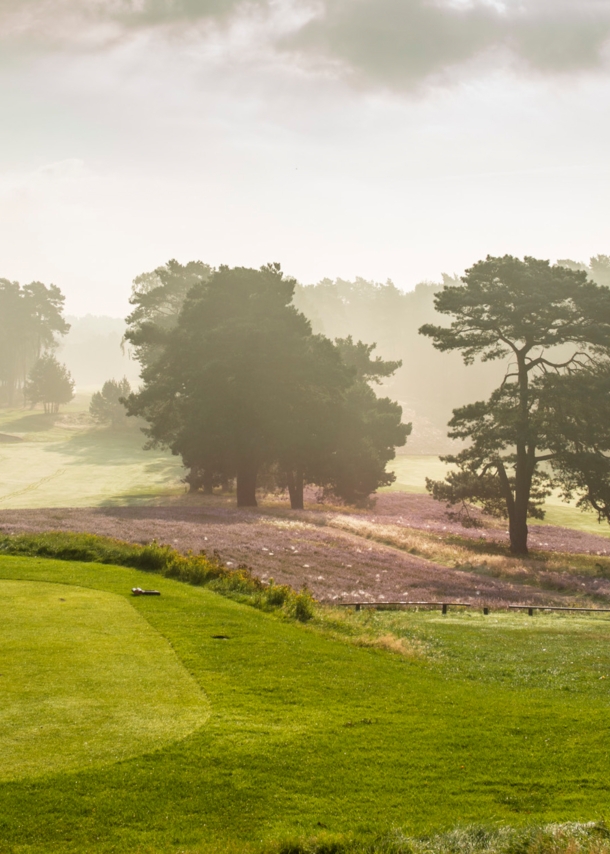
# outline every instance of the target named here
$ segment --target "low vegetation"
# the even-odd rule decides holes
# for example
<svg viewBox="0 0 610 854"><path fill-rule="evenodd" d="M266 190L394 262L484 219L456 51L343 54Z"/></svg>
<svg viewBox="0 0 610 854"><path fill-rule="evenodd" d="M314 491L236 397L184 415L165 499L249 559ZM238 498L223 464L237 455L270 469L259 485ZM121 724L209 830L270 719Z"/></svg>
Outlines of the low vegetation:
<svg viewBox="0 0 610 854"><path fill-rule="evenodd" d="M158 567L164 561L157 551L77 541L69 553L67 543L22 540L13 546L30 553L47 549L68 558L87 548L88 562L4 554L0 556L0 589L4 597L7 585L44 583L50 604L59 584L65 598L87 592L87 609L118 599L115 613L132 608L167 642L207 699L210 715L192 734L143 753L37 777L27 774L0 784L1 852L42 852L245 852L391 854L435 852L553 854L606 854L609 835L601 820L608 801L607 759L610 737L604 725L610 684L610 621L602 615L584 616L541 615L533 622L523 614L364 612L318 609L305 626L278 609L261 610L211 590L134 568L90 561L113 557ZM34 697L8 667L14 650L3 631L0 642L4 699ZM64 687L63 703L77 708L87 682L61 681L52 665L38 679ZM105 651L89 636L85 644L93 671ZM152 578L160 597L130 597L131 587L149 587ZM31 648L38 667L52 638ZM133 668L128 644L114 666ZM12 719L2 738L18 738L18 721ZM39 619L31 608L24 622ZM97 696L88 698L94 713Z"/></svg>

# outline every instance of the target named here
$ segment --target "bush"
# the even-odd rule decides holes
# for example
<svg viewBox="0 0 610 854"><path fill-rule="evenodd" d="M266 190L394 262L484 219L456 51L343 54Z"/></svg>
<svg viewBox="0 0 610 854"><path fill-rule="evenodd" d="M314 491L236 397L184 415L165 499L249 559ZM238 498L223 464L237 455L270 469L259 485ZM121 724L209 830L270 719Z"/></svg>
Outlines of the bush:
<svg viewBox="0 0 610 854"><path fill-rule="evenodd" d="M311 594L307 588L303 587L301 591L293 597L292 608L293 615L299 622L306 622L314 617L314 608L315 602Z"/></svg>

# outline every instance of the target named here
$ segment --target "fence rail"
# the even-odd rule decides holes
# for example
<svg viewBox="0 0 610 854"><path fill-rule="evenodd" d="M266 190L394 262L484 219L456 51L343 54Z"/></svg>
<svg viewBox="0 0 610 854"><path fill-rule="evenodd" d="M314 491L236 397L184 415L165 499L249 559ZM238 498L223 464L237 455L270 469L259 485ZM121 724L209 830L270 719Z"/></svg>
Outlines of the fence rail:
<svg viewBox="0 0 610 854"><path fill-rule="evenodd" d="M350 607L358 611L364 608L384 609L393 608L406 608L417 607L440 608L443 614L447 614L450 607L469 608L473 607L472 603L432 601L395 601L373 602L369 601L351 602L338 602L328 600L324 603L337 607ZM595 608L560 606L554 606L523 604L516 604L497 608L496 611L507 610L527 610L529 616L534 616L534 610L547 611L598 613L610 613L610 608ZM487 606L482 606L483 615L488 615L491 609Z"/></svg>

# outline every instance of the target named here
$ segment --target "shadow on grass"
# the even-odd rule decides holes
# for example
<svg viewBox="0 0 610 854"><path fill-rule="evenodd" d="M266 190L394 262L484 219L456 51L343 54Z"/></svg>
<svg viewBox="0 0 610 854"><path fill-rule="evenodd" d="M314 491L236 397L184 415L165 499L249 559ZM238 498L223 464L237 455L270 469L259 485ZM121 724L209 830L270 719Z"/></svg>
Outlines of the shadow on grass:
<svg viewBox="0 0 610 854"><path fill-rule="evenodd" d="M56 420L61 417L61 414L32 413L32 414L23 415L8 421L2 422L2 430L9 432L25 433L32 432L44 432L49 430L54 427Z"/></svg>

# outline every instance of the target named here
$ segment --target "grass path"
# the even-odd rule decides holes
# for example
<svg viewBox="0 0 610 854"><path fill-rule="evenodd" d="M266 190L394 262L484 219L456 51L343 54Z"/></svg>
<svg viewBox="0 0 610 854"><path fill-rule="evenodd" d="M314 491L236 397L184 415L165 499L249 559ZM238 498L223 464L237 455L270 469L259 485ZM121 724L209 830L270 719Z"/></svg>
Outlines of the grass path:
<svg viewBox="0 0 610 854"><path fill-rule="evenodd" d="M142 756L99 768L0 785L0 851L31 852L105 851L178 852L240 850L276 839L326 832L369 834L398 825L418 834L470 822L511 823L597 819L606 811L609 796L610 726L610 620L548 616L529 623L524 615L443 618L429 614L363 614L353 623L299 626L199 589L155 576L162 596L128 601L164 638L209 699L211 715L206 726L184 739ZM150 584L150 576L123 568L45 560L1 557L0 578L52 582L127 596L131 586ZM367 620L387 621L387 627L423 650L423 657L410 658L338 640L328 633L365 635L372 629Z"/></svg>

